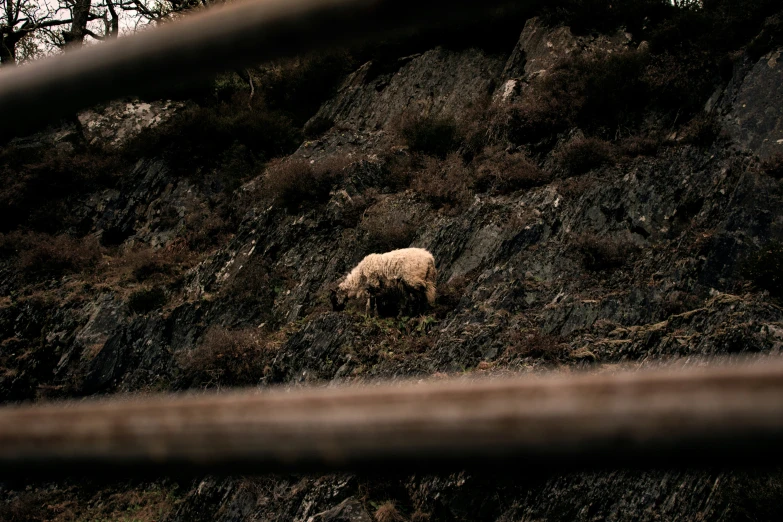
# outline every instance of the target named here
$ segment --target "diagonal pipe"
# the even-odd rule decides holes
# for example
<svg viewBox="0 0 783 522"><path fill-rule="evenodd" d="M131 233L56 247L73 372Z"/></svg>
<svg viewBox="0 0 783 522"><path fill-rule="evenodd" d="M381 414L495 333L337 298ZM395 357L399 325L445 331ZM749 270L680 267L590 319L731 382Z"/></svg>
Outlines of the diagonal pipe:
<svg viewBox="0 0 783 522"><path fill-rule="evenodd" d="M290 390L244 391L224 394L178 395L126 400L113 399L0 409L0 479L31 475L100 474L122 477L132 474L251 473L346 469L407 471L490 466L527 473L601 467L780 465L779 453L783 436L783 363L776 359L759 363L673 371L663 369L607 375L563 375L516 377L489 381L460 379L451 381Z"/></svg>
<svg viewBox="0 0 783 522"><path fill-rule="evenodd" d="M198 76L269 59L356 41L382 38L397 30L453 23L466 20L504 5L518 8L521 2L454 0L447 5L429 0L243 0L208 9L130 37L117 39L0 72L0 138L16 135L96 103L124 96L154 93L171 84L190 80ZM533 4L536 0L528 0L522 4Z"/></svg>

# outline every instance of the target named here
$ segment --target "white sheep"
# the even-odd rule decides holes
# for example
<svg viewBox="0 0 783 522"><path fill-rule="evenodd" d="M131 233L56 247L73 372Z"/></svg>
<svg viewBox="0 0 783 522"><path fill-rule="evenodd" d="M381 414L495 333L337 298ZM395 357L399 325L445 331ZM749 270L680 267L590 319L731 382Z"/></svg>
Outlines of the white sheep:
<svg viewBox="0 0 783 522"><path fill-rule="evenodd" d="M332 307L336 312L344 309L347 300L353 298L366 299L366 312L382 315L406 312L413 316L424 311L427 305L431 307L435 302L437 273L433 256L427 250L419 248L405 248L381 254L369 254L351 271L331 294Z"/></svg>

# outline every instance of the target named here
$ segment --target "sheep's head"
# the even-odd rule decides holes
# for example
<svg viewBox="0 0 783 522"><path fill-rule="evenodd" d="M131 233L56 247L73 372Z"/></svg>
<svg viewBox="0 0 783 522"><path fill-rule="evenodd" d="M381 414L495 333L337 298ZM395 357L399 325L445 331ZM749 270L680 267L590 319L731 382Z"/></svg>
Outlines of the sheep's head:
<svg viewBox="0 0 783 522"><path fill-rule="evenodd" d="M344 310L349 297L347 293L343 289L338 286L334 286L336 287L331 288L329 297L332 307L333 311L339 312Z"/></svg>

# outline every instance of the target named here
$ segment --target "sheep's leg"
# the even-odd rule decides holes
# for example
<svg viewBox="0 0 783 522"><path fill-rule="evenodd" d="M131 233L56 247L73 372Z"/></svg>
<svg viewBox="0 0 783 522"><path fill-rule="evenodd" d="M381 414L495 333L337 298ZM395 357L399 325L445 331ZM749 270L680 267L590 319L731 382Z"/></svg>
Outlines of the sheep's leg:
<svg viewBox="0 0 783 522"><path fill-rule="evenodd" d="M371 315L378 315L378 310L377 297L374 295L369 295L366 306L366 315L370 316Z"/></svg>

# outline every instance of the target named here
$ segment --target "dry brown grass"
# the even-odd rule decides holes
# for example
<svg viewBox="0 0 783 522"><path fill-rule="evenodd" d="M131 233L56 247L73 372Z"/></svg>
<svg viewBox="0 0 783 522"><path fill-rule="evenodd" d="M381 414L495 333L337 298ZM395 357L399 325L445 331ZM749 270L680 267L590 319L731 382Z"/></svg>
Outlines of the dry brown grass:
<svg viewBox="0 0 783 522"><path fill-rule="evenodd" d="M377 508L374 514L375 522L404 522L405 518L401 515L397 509L394 501L386 501Z"/></svg>

